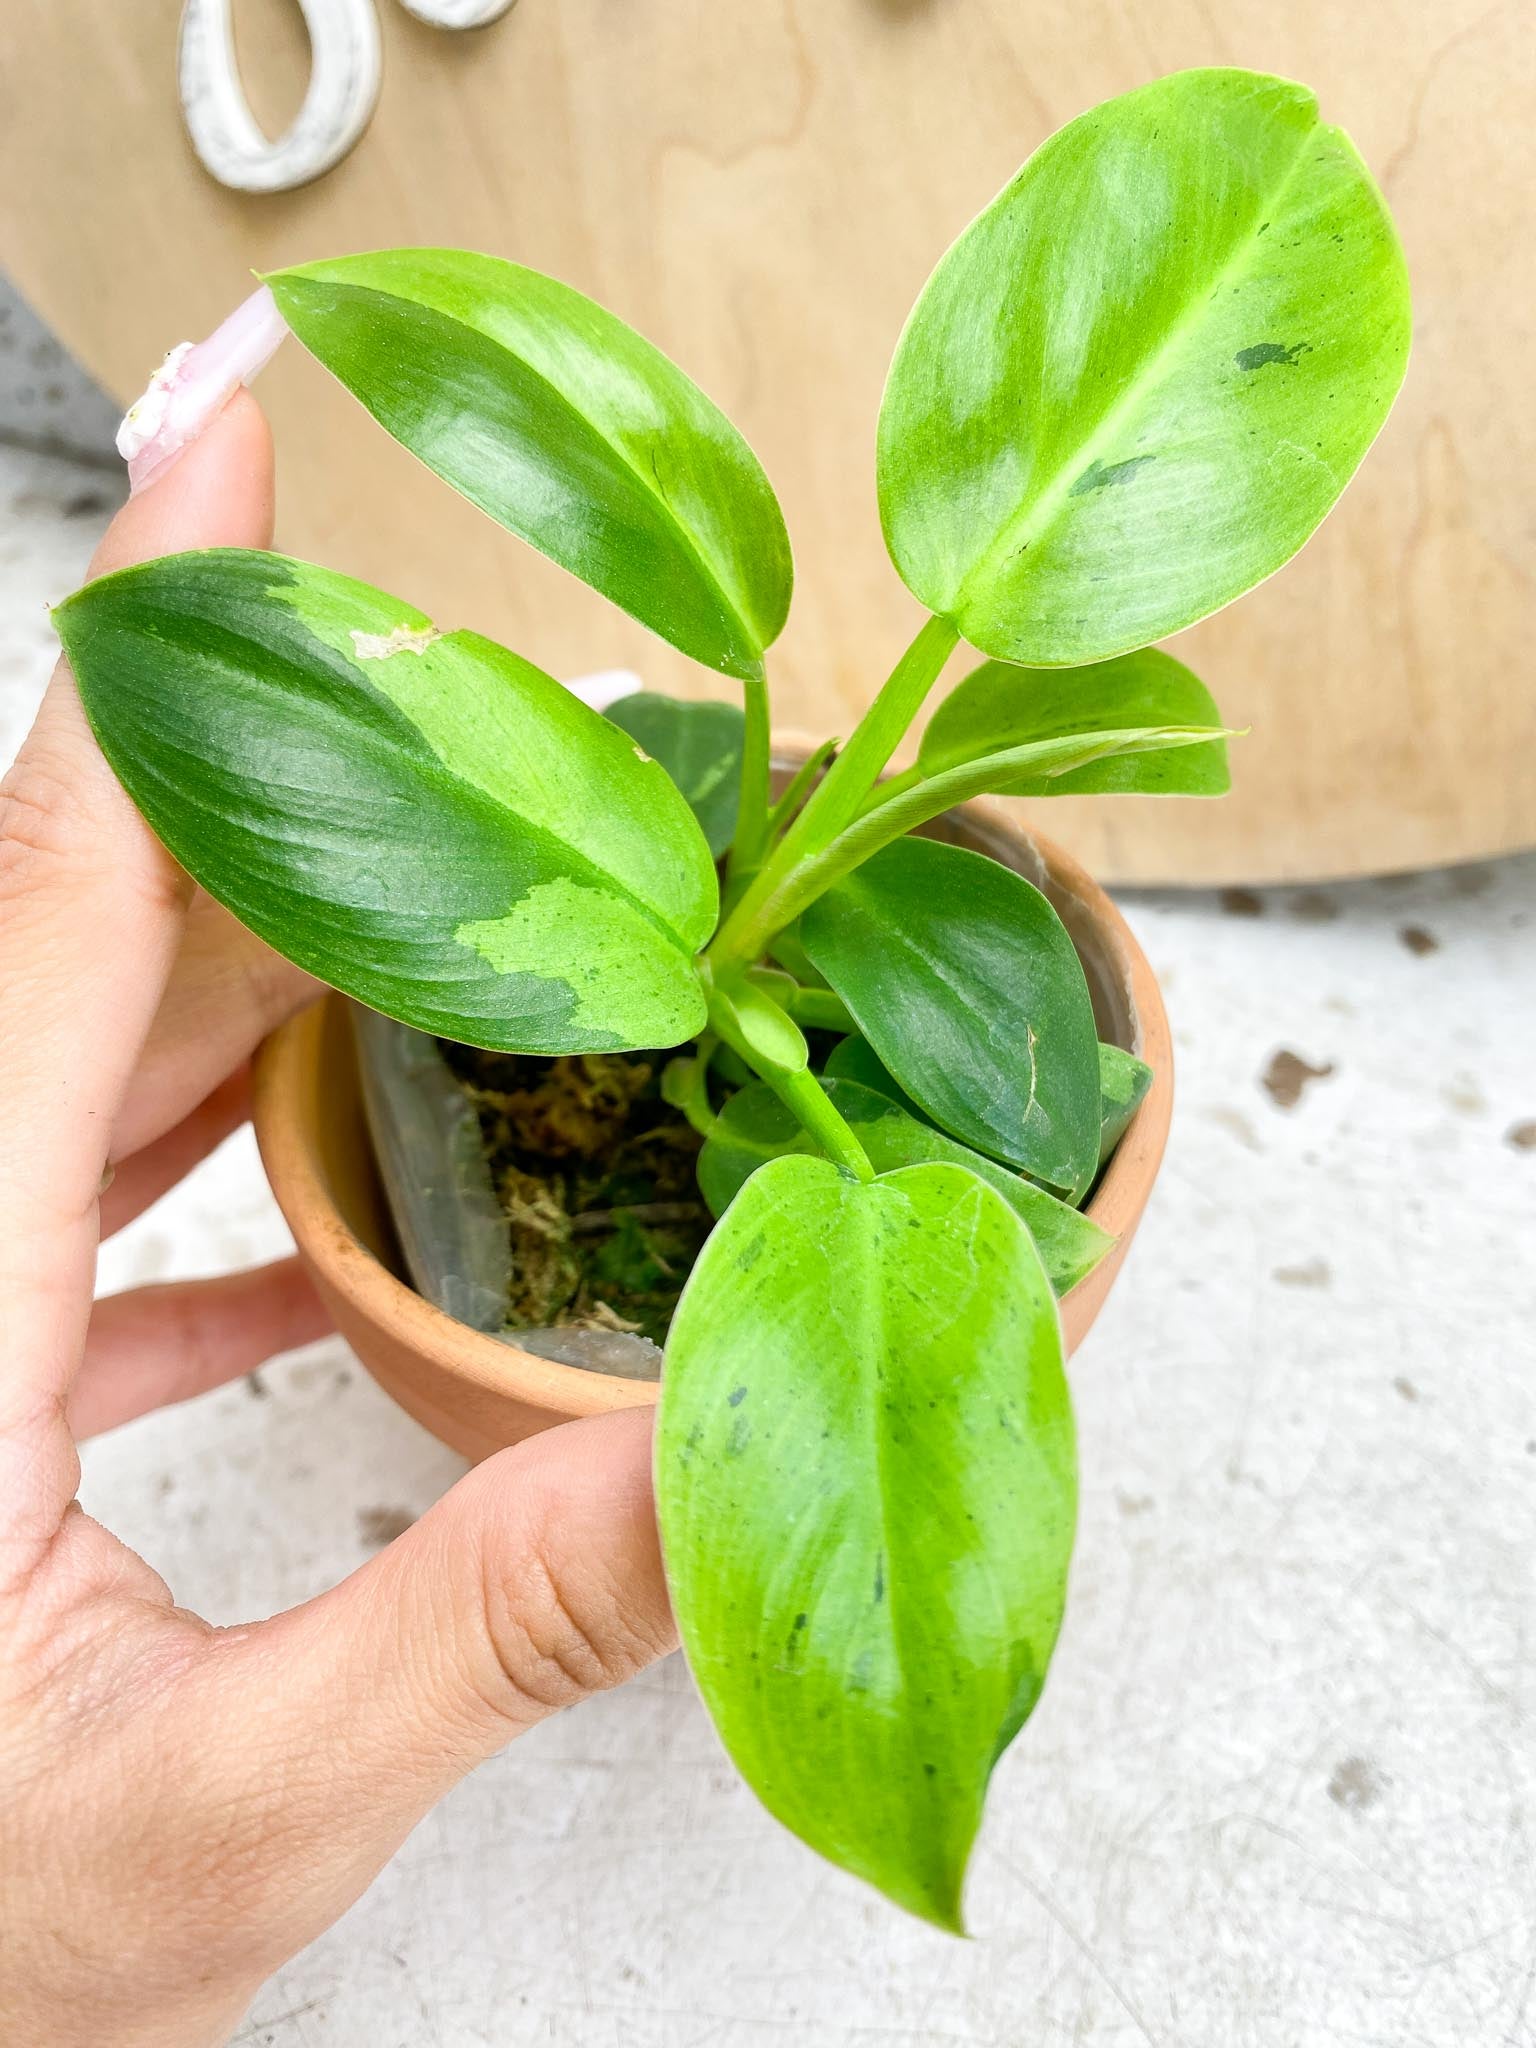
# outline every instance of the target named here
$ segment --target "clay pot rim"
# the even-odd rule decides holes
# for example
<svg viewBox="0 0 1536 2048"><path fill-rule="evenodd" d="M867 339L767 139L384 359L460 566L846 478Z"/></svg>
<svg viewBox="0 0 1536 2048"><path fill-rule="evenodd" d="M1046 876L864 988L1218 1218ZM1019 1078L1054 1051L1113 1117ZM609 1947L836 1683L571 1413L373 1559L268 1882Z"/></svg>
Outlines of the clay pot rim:
<svg viewBox="0 0 1536 2048"><path fill-rule="evenodd" d="M314 1062L326 1006L346 999L329 992L270 1037L257 1057L254 1120L267 1177L300 1248L323 1281L417 1354L454 1378L564 1419L656 1405L661 1384L616 1378L548 1360L458 1321L426 1300L378 1259L343 1219L301 1111L303 1073ZM1085 1212L1123 1246L1139 1220L1146 1186L1156 1173L1172 1115L1172 1043L1161 995L1149 962L1115 904L1082 866L1047 838L986 798L961 807L968 821L1030 842L1055 883L1082 905L1104 944L1104 963L1118 970L1134 1025L1135 1050L1153 1069L1153 1081ZM1062 1310L1101 1275L1097 1267L1062 1300Z"/></svg>

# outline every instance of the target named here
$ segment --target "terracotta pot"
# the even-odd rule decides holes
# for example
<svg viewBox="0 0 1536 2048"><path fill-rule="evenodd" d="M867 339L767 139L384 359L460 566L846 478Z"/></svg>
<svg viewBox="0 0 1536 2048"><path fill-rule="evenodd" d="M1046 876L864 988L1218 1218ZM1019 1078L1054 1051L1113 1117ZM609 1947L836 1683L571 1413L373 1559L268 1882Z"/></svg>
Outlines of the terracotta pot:
<svg viewBox="0 0 1536 2048"><path fill-rule="evenodd" d="M365 1130L352 1035L344 999L330 995L287 1024L263 1047L256 1069L254 1117L261 1153L278 1202L339 1330L383 1388L433 1434L472 1460L569 1419L657 1401L658 1386L599 1375L543 1359L457 1322L421 1298L404 1279ZM1172 1048L1166 1017L1152 969L1114 905L1078 864L1041 836L1027 833L998 807L981 799L930 828L935 836L974 847L1016 869L1047 892L1066 924L1086 968L1101 1036L1135 1052L1153 1068L1154 1081L1090 1203L1088 1213L1119 1241L1114 1251L1066 1297L1061 1307L1069 1350L1081 1343L1109 1292L1148 1200L1163 1154L1172 1107Z"/></svg>

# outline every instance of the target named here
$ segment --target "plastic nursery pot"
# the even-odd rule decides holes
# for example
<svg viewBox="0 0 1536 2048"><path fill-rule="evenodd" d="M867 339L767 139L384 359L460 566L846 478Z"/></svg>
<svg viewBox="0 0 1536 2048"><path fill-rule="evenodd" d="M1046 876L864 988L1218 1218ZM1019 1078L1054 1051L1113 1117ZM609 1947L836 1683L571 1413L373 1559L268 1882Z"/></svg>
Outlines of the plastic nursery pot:
<svg viewBox="0 0 1536 2048"><path fill-rule="evenodd" d="M254 1120L262 1156L275 1196L337 1327L379 1384L415 1419L461 1454L476 1460L552 1425L618 1408L654 1405L659 1387L552 1362L456 1321L420 1297L405 1280L375 1168L361 1100L353 1036L344 999L331 994L292 1020L265 1043L256 1067ZM1027 832L983 798L927 828L935 836L974 848L1015 869L1046 892L1062 917L1085 967L1101 1036L1140 1056L1154 1071L1151 1085L1086 1211L1119 1242L1101 1264L1063 1299L1062 1312L1069 1351L1081 1343L1110 1291L1146 1205L1164 1153L1172 1102L1172 1051L1166 1016L1152 969L1117 909L1081 867L1044 837Z"/></svg>

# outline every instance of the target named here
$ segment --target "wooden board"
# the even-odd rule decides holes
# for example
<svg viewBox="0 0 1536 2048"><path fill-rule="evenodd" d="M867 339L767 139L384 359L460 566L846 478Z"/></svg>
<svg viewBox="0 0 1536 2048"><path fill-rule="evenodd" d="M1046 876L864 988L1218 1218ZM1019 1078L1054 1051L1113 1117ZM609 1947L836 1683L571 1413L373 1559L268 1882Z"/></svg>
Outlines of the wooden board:
<svg viewBox="0 0 1536 2048"><path fill-rule="evenodd" d="M885 367L906 309L944 245L1050 129L1102 96L1185 64L1240 63L1306 78L1380 175L1404 230L1416 291L1419 339L1404 398L1361 477L1310 549L1272 584L1178 642L1235 723L1252 723L1226 803L1078 800L1045 807L1047 827L1104 876L1135 881L1302 878L1466 859L1536 842L1536 695L1530 672L1536 437L1530 393L1536 276L1528 229L1534 39L1527 0L1228 1L1020 0L526 0L492 29L453 38L381 0L387 68L379 115L354 155L315 187L278 197L239 198L209 181L186 145L175 97L176 0L9 0L0 121L4 252L19 284L91 370L126 400L172 341L205 333L245 290L250 268L389 243L464 243L555 271L599 297L671 351L743 427L775 479L797 548L799 591L773 671L781 724L844 733L918 619L882 552L872 485L873 428ZM708 694L718 686L470 510L391 444L296 348L262 382L279 435L283 545L398 590L444 621L486 629L560 674L630 664L658 686ZM302 37L284 0L242 0L243 48L258 112L279 123L303 85Z"/></svg>

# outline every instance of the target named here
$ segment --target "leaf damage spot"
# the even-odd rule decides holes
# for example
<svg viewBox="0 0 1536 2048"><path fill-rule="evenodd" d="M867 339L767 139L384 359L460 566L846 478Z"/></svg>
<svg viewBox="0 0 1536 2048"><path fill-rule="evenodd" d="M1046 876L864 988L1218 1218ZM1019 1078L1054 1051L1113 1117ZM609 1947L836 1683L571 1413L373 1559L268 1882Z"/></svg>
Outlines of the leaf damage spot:
<svg viewBox="0 0 1536 2048"><path fill-rule="evenodd" d="M350 634L358 659L363 660L387 659L401 653L422 654L443 636L440 629L433 625L416 629L402 623L386 634L374 634L354 629Z"/></svg>
<svg viewBox="0 0 1536 2048"><path fill-rule="evenodd" d="M1272 364L1281 364L1294 368L1302 352L1311 352L1312 344L1302 341L1287 346L1276 342L1259 343L1239 350L1233 358L1234 366L1241 372L1251 372Z"/></svg>

